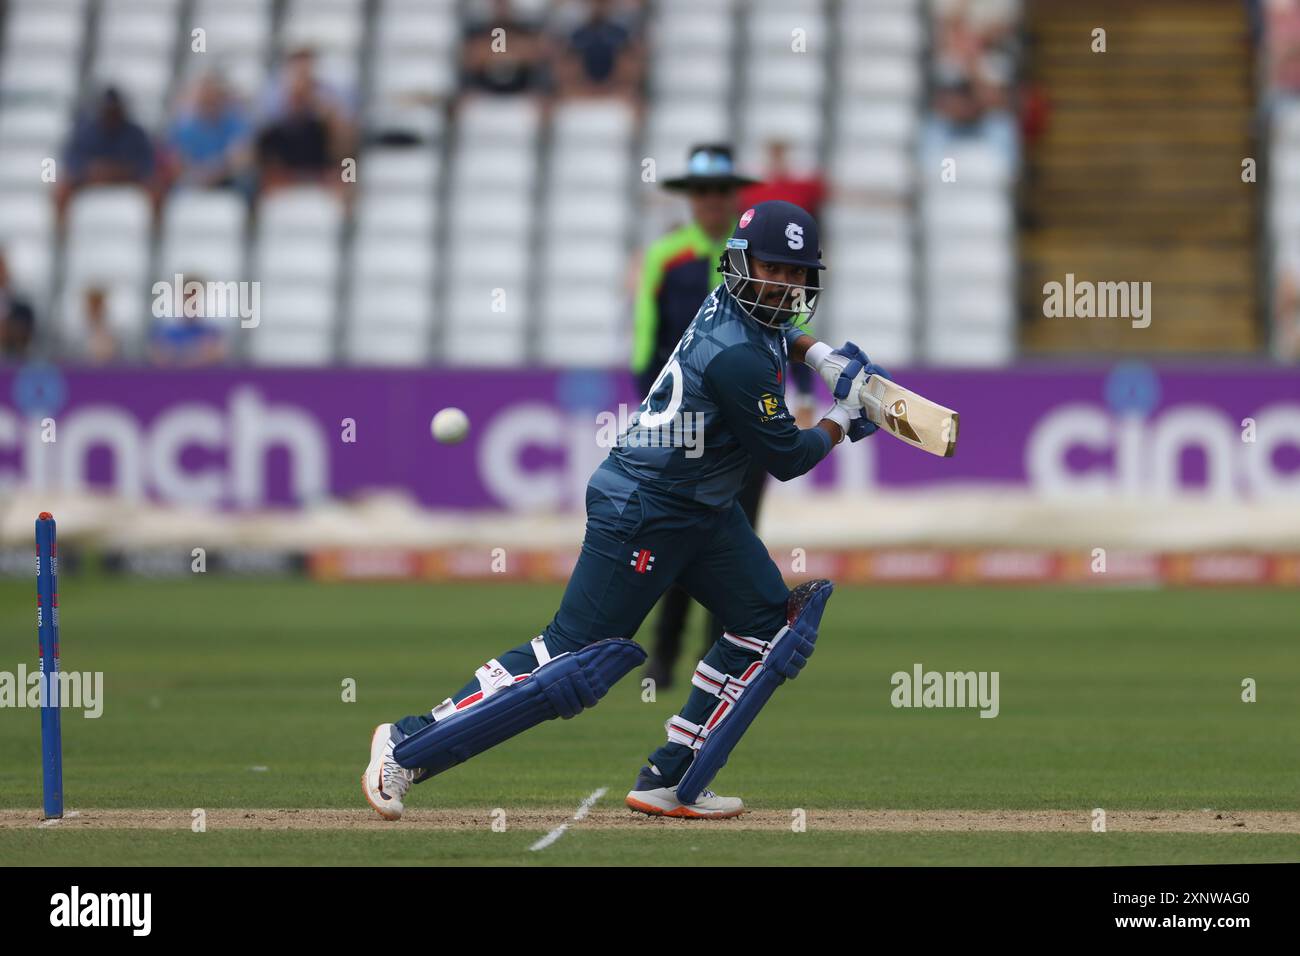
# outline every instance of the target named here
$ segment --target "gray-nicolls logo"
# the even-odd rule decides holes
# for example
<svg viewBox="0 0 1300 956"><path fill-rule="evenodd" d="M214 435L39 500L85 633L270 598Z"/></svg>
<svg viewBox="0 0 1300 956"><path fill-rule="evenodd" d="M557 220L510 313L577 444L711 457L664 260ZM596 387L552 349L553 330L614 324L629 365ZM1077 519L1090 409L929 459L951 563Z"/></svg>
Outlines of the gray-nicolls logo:
<svg viewBox="0 0 1300 956"><path fill-rule="evenodd" d="M73 885L68 893L56 893L51 898L50 926L72 928L81 927L130 927L134 936L148 936L151 931L151 913L152 895L148 893L83 893L77 885Z"/></svg>

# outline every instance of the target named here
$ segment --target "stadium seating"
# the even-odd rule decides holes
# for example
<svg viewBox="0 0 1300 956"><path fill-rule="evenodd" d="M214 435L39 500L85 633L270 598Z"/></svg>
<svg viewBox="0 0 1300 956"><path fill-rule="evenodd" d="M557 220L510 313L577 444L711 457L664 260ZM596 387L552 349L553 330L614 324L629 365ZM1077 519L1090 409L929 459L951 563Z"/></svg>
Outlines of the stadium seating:
<svg viewBox="0 0 1300 956"><path fill-rule="evenodd" d="M187 34L181 42L191 41L182 58L182 74L187 79L204 70L214 69L224 77L229 85L246 99L255 99L265 83L267 75L267 61L272 45L273 0L195 0L193 23L204 30L204 52L194 52L192 40Z"/></svg>
<svg viewBox="0 0 1300 956"><path fill-rule="evenodd" d="M148 194L134 186L88 188L73 199L68 215L64 280L58 304L58 322L64 342L80 343L84 332L82 302L88 289L101 289L107 296L109 324L132 353L143 343L151 315L149 289L155 280L150 271L152 207Z"/></svg>
<svg viewBox="0 0 1300 956"><path fill-rule="evenodd" d="M609 315L627 314L621 295L628 264L626 251L635 177L631 143L635 123L631 111L625 104L613 101L563 105L553 118L542 226L543 262L541 288L542 303L538 353L545 363L561 365L620 365L627 353L626 323L610 322Z"/></svg>
<svg viewBox="0 0 1300 956"><path fill-rule="evenodd" d="M16 283L58 322L43 325L42 345L54 354L73 351L81 297L88 285L108 283L116 325L138 345L147 330L149 286L178 274L218 281L252 277L262 284L262 324L255 334L236 336L233 359L265 363L622 365L630 340L629 270L640 247L681 219L685 205L658 184L681 171L689 146L702 141L733 141L741 167L755 172L768 139L790 139L795 167L825 170L833 194L823 216L829 275L816 330L828 339L855 338L885 363L1002 361L1012 354L1011 201L1008 170L976 152L962 158L963 188L943 196L918 179L916 156L926 74L926 10L921 0L661 0L646 7L647 84L643 111L614 100L542 103L527 97L457 97L460 17L486 5L436 0L13 0L5 8L0 78L0 236ZM180 97L199 73L214 70L256 113L282 56L304 47L315 49L319 77L354 107L360 135L356 189L346 195L310 187L271 191L250 206L238 191L172 191L153 213L143 190L94 190L74 197L61 246L42 162L62 154L76 105L105 82L122 88L134 117L160 137ZM515 9L537 17L549 12L545 0L516 0Z"/></svg>

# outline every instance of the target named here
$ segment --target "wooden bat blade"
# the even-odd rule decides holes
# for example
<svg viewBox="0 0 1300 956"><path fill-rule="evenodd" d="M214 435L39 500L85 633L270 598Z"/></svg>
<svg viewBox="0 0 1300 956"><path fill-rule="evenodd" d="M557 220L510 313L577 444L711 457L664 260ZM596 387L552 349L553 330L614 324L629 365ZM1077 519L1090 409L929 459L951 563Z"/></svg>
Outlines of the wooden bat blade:
<svg viewBox="0 0 1300 956"><path fill-rule="evenodd" d="M952 457L955 451L959 425L959 413L929 400L887 379L872 375L862 386L859 393L865 413L869 419L901 441L940 457Z"/></svg>

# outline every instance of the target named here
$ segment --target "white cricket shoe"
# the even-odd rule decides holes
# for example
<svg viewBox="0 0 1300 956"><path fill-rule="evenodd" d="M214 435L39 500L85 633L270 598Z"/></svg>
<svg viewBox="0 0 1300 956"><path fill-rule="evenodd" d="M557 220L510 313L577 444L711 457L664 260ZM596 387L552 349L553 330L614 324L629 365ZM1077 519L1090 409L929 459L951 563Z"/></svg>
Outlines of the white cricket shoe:
<svg viewBox="0 0 1300 956"><path fill-rule="evenodd" d="M640 773L636 783L625 799L626 805L633 810L650 815L698 819L719 819L735 817L744 812L744 804L740 798L718 796L710 790L704 789L693 804L684 804L677 797L676 786L665 787L657 770L651 767L644 767Z"/></svg>
<svg viewBox="0 0 1300 956"><path fill-rule="evenodd" d="M372 738L370 763L362 777L363 793L367 801L385 820L396 821L401 818L404 808L402 800L414 781L417 772L401 767L393 757L393 748L400 734L391 723L377 725Z"/></svg>

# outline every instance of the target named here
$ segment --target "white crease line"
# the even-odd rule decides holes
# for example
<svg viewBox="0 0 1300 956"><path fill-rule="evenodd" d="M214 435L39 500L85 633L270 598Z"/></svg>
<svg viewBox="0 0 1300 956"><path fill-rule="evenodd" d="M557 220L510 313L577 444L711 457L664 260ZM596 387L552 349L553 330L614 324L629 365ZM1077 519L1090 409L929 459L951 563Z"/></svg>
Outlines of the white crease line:
<svg viewBox="0 0 1300 956"><path fill-rule="evenodd" d="M547 835L540 839L530 847L530 851L542 851L557 841L569 827L571 822L579 822L587 816L592 806L607 792L607 788L603 787L598 789L583 800L571 821L566 822L550 831Z"/></svg>
<svg viewBox="0 0 1300 956"><path fill-rule="evenodd" d="M38 828L48 828L56 826L64 819L73 818L80 816L79 811L67 811L63 817L47 819L38 824Z"/></svg>

